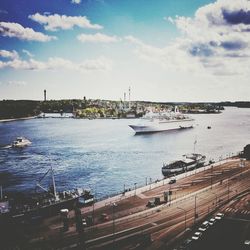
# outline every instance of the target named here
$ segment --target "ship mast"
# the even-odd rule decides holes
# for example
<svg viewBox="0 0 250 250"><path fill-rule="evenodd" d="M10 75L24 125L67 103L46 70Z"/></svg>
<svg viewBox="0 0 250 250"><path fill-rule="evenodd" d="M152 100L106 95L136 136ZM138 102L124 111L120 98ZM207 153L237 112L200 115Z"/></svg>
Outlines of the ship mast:
<svg viewBox="0 0 250 250"><path fill-rule="evenodd" d="M56 191L56 187L55 183L54 172L52 166L51 167L42 177L41 177L36 185L36 186L40 188L46 192L47 192L53 195L56 201L57 199L58 201L58 197ZM52 182L52 189L53 189L51 193L51 190L44 188L41 184L41 182L50 171Z"/></svg>
<svg viewBox="0 0 250 250"><path fill-rule="evenodd" d="M195 138L194 145L194 152L195 154L195 150L197 142L197 138Z"/></svg>
<svg viewBox="0 0 250 250"><path fill-rule="evenodd" d="M51 167L51 175L53 188L53 192L55 199L57 199L56 188L55 182L54 173L52 166Z"/></svg>

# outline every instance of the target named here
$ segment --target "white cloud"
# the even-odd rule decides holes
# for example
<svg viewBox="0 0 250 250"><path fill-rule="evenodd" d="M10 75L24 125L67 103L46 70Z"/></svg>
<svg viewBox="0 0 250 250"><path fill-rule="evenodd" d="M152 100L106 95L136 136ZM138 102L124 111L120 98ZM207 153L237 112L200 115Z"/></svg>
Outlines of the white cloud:
<svg viewBox="0 0 250 250"><path fill-rule="evenodd" d="M47 42L56 39L56 37L43 34L44 33L34 31L32 28L25 28L21 25L17 23L7 22L0 22L0 33L2 36L9 37L15 37L22 40L34 41Z"/></svg>
<svg viewBox="0 0 250 250"><path fill-rule="evenodd" d="M83 43L87 42L98 43L109 43L116 42L120 40L118 37L114 36L109 36L105 34L99 33L95 33L97 34L81 34L77 36L77 39Z"/></svg>
<svg viewBox="0 0 250 250"><path fill-rule="evenodd" d="M100 29L104 28L101 25L97 24L92 24L86 16L70 16L54 14L55 15L42 15L39 13L37 13L33 15L29 15L29 18L43 25L46 30L55 31L62 29L64 30L71 29L75 26L82 27L80 28L95 29Z"/></svg>
<svg viewBox="0 0 250 250"><path fill-rule="evenodd" d="M71 3L76 4L80 4L81 2L81 0L71 0Z"/></svg>
<svg viewBox="0 0 250 250"><path fill-rule="evenodd" d="M34 57L34 55L27 50L23 49L22 52L28 56L30 57Z"/></svg>
<svg viewBox="0 0 250 250"><path fill-rule="evenodd" d="M14 50L10 51L4 50L0 50L0 57L14 59L18 59L19 57L18 53Z"/></svg>
<svg viewBox="0 0 250 250"><path fill-rule="evenodd" d="M6 62L0 61L0 69L3 68L11 68L17 70L61 70L66 69L64 70L85 71L99 70L103 71L110 70L112 69L112 64L111 60L108 59L103 57L100 57L96 59L90 60L86 60L79 63L76 63L66 59L57 57L50 57L47 62L39 61L32 59L27 60L15 59L11 61Z"/></svg>
<svg viewBox="0 0 250 250"><path fill-rule="evenodd" d="M1 82L0 81L0 85L11 86L24 86L28 83L27 82L18 80L9 80L11 81Z"/></svg>
<svg viewBox="0 0 250 250"><path fill-rule="evenodd" d="M249 74L250 56L250 1L244 0L237 0L233 1L223 0L219 0L213 3L203 6L196 11L194 18L177 16L176 18L167 17L163 19L175 24L182 33L180 37L176 38L174 42L162 48L158 48L153 46L148 45L137 39L130 36L126 37L127 40L136 45L136 51L137 55L146 60L154 62L171 69L198 72L218 75Z"/></svg>
<svg viewBox="0 0 250 250"><path fill-rule="evenodd" d="M28 82L23 81L11 80L13 81L8 81L7 84L8 85L25 86L27 83Z"/></svg>

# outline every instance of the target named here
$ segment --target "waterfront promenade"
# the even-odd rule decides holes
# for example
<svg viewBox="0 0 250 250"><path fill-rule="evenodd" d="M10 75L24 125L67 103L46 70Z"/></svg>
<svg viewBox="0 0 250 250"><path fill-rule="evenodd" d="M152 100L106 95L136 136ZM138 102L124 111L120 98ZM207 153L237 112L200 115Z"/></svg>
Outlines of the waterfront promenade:
<svg viewBox="0 0 250 250"><path fill-rule="evenodd" d="M183 214L178 207L186 209L188 218L187 223L189 227L195 225L196 221L194 217L194 206L197 207L198 221L224 205L231 199L241 193L249 189L249 184L248 179L250 172L250 167L249 162L244 162L244 168L240 159L235 158L231 158L176 176L176 184L168 185L169 179L165 179L124 193L95 203L93 206L81 209L83 217L93 216L95 225L85 228L85 240L89 247L97 246L92 249L110 249L102 247L106 244L109 245L114 236L120 243L119 239L125 237L129 244L129 237L139 236L144 232L149 233L154 241L158 241L164 238L175 237L180 233L183 223ZM74 222L74 212L70 211L70 217L69 230L63 234L63 239L61 232L62 226L62 222L59 217L51 218L44 222L42 228L47 228L45 231L40 229L38 238L35 237L32 242L39 244L41 239L45 240L48 244L53 244L56 249L60 246L72 246L73 249L78 243L78 236ZM146 205L149 199L156 197L162 196L163 192L172 190L173 194L171 198L168 202L152 208L147 208ZM100 218L104 212L107 216L107 221L102 221Z"/></svg>

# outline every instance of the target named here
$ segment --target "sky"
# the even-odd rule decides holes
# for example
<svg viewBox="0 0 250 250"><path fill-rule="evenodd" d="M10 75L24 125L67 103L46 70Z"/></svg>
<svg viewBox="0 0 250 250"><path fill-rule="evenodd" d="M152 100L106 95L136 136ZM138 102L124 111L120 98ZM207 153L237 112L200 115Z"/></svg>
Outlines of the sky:
<svg viewBox="0 0 250 250"><path fill-rule="evenodd" d="M181 102L250 101L250 43L250 0L242 0L104 0L1 0L0 5L0 99L22 99L43 100L43 90L47 89L47 99L63 99L82 98L119 100L131 87L131 100L140 100L170 102Z"/></svg>

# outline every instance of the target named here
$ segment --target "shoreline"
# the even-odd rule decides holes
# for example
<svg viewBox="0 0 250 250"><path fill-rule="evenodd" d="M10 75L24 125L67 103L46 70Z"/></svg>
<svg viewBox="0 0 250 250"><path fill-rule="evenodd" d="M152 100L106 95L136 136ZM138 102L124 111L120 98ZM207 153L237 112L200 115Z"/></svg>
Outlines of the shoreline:
<svg viewBox="0 0 250 250"><path fill-rule="evenodd" d="M36 116L32 116L30 117L25 117L19 118L5 119L0 119L0 123L9 122L23 120L27 120L36 118Z"/></svg>

